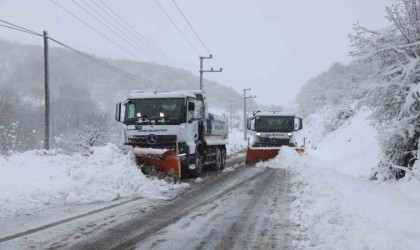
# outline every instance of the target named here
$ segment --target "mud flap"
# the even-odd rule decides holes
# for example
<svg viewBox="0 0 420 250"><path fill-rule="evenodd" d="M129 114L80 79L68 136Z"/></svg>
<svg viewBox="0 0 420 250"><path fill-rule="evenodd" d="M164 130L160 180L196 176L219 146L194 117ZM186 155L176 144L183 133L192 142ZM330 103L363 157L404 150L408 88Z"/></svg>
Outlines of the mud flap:
<svg viewBox="0 0 420 250"><path fill-rule="evenodd" d="M142 148L134 147L132 150L136 157L137 163L141 165L152 165L161 170L170 176L177 176L179 180L181 177L181 172L180 159L178 154L176 151L167 149L162 149Z"/></svg>

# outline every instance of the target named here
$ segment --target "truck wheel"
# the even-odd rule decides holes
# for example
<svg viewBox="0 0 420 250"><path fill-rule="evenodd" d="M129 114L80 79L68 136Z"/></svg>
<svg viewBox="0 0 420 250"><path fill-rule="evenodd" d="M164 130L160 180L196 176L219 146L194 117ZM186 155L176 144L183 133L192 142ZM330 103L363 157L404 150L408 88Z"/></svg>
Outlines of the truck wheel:
<svg viewBox="0 0 420 250"><path fill-rule="evenodd" d="M212 166L213 170L218 171L222 169L223 158L222 151L218 146L216 149L215 158L215 162Z"/></svg>
<svg viewBox="0 0 420 250"><path fill-rule="evenodd" d="M200 177L202 172L204 160L204 156L202 152L202 151L197 150L195 154L194 165L195 163L195 168L193 169L189 169L190 175L190 177L195 178Z"/></svg>
<svg viewBox="0 0 420 250"><path fill-rule="evenodd" d="M220 170L223 170L225 168L226 160L226 150L223 148L222 147L220 151L221 153L221 163Z"/></svg>

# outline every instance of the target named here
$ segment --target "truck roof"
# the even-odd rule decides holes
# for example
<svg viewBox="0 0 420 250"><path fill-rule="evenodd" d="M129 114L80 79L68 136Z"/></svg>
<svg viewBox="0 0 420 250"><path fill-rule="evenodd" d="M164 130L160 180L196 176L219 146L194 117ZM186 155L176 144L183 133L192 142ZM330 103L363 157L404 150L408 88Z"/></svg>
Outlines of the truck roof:
<svg viewBox="0 0 420 250"><path fill-rule="evenodd" d="M259 112L255 113L255 116L296 116L292 113L288 113L279 111L261 111L263 112Z"/></svg>
<svg viewBox="0 0 420 250"><path fill-rule="evenodd" d="M165 91L148 91L138 90L134 90L129 92L128 99L137 99L158 98L182 98L191 97L196 98L197 96L195 95L199 94L203 94L203 91L199 90L193 90L169 91L171 90Z"/></svg>

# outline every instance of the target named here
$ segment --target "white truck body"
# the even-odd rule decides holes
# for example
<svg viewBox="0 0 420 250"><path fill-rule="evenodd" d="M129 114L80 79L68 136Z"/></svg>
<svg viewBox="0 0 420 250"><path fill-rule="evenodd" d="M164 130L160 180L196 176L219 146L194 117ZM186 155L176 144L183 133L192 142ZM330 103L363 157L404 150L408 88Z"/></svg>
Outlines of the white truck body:
<svg viewBox="0 0 420 250"><path fill-rule="evenodd" d="M216 116L208 113L207 105L204 92L199 90L185 91L142 91L136 90L130 92L127 99L124 102L117 104L116 113L116 120L123 122L123 134L125 144L140 148L149 148L178 150L181 157L181 164L184 171L188 169L195 169L197 164L196 159L197 150L199 151L200 157L204 157L203 165L208 165L215 164L219 159L221 154L223 168L226 155L226 148L228 133L227 119L223 116Z"/></svg>

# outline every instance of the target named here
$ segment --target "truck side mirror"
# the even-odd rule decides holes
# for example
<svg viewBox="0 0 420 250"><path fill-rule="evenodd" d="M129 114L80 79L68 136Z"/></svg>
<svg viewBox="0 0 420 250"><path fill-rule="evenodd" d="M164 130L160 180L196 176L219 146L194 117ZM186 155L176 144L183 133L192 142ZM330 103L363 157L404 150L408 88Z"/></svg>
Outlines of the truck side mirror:
<svg viewBox="0 0 420 250"><path fill-rule="evenodd" d="M117 104L116 105L115 116L115 120L119 122L123 122L124 121L125 113L125 105L124 107L123 103L119 103Z"/></svg>
<svg viewBox="0 0 420 250"><path fill-rule="evenodd" d="M255 121L254 123L255 117L250 117L252 118L248 118L247 121L247 129L253 131L255 131Z"/></svg>
<svg viewBox="0 0 420 250"><path fill-rule="evenodd" d="M120 121L121 117L121 103L117 103L119 104L116 104L115 119L116 121Z"/></svg>
<svg viewBox="0 0 420 250"><path fill-rule="evenodd" d="M295 121L294 128L295 131L301 130L303 128L302 123L302 118L295 117Z"/></svg>
<svg viewBox="0 0 420 250"><path fill-rule="evenodd" d="M188 111L194 111L195 109L195 103L193 102L188 102Z"/></svg>

